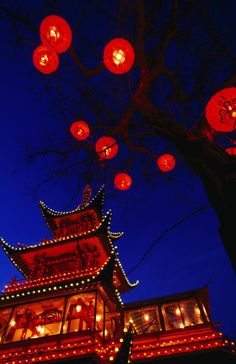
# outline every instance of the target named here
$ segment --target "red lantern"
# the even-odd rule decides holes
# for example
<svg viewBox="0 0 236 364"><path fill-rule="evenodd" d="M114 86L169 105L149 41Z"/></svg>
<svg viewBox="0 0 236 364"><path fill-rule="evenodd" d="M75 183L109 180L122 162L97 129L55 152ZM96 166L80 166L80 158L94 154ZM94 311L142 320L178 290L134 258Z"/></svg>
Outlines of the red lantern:
<svg viewBox="0 0 236 364"><path fill-rule="evenodd" d="M230 148L226 148L225 151L230 155L236 156L236 147L228 147Z"/></svg>
<svg viewBox="0 0 236 364"><path fill-rule="evenodd" d="M126 190L130 188L132 184L132 179L130 175L126 173L118 173L115 177L114 181L115 187L121 190Z"/></svg>
<svg viewBox="0 0 236 364"><path fill-rule="evenodd" d="M70 128L70 131L74 138L78 140L83 140L87 139L90 133L90 130L88 124L83 121L77 121L73 123Z"/></svg>
<svg viewBox="0 0 236 364"><path fill-rule="evenodd" d="M96 148L95 146L96 151L99 155L100 159L110 159L114 157L117 154L118 150L118 145L116 141L113 138L104 136L99 139L98 140L96 143Z"/></svg>
<svg viewBox="0 0 236 364"><path fill-rule="evenodd" d="M48 46L42 45L40 45L34 50L33 55L33 62L35 67L41 72L45 74L49 74L55 72L59 65L59 59L58 55L53 49Z"/></svg>
<svg viewBox="0 0 236 364"><path fill-rule="evenodd" d="M162 172L168 172L172 170L175 166L176 162L174 156L170 154L162 154L157 160L157 164L159 168Z"/></svg>
<svg viewBox="0 0 236 364"><path fill-rule="evenodd" d="M133 47L132 46L128 41L122 38L116 38L112 40L106 45L106 46L104 50L103 59L105 65L110 72L117 74L121 74L125 73L129 71L133 65L135 56Z"/></svg>
<svg viewBox="0 0 236 364"><path fill-rule="evenodd" d="M71 30L69 25L62 17L55 15L52 15L45 17L40 26L40 37L43 44L50 45L56 52L61 53L65 52L70 46L72 41L72 35Z"/></svg>
<svg viewBox="0 0 236 364"><path fill-rule="evenodd" d="M223 132L228 132L232 131L236 129L236 88L230 87L231 88L226 88L218 92L211 98L206 107L206 119L213 129Z"/></svg>

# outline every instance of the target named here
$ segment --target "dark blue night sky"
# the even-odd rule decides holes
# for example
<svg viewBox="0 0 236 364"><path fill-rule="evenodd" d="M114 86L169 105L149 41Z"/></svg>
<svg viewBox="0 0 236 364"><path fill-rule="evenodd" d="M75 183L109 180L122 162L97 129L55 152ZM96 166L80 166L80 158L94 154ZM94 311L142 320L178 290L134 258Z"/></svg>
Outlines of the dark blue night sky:
<svg viewBox="0 0 236 364"><path fill-rule="evenodd" d="M218 234L218 222L214 211L210 206L200 181L184 163L177 153L177 177L173 173L167 176L160 173L153 164L153 178L151 182L143 181L133 169L134 182L131 189L125 192L114 190L108 171L105 177L92 183L93 196L106 181L106 194L105 211L112 209L113 214L111 230L115 232L124 231L124 234L117 243L120 254L120 258L126 272L130 271L142 257L148 249L164 231L200 207L206 208L174 228L154 245L153 249L128 277L132 283L138 279L140 283L133 291L122 298L126 302L167 295L208 286L210 295L213 321L221 323L220 329L231 338L236 338L236 315L235 311L236 291L236 279ZM35 244L51 235L41 214L38 203L41 199L51 208L62 211L75 208L81 201L81 194L86 183L75 178L62 176L56 183L53 179L48 185L43 185L33 194L33 188L46 178L52 158L47 156L39 158L35 163L27 163L25 157L29 142L38 145L44 142L45 135L53 134L55 138L67 133L66 127L58 121L58 115L46 94L42 92L40 85L41 76L34 68L32 62L32 52L38 40L36 35L32 35L32 43L16 48L14 42L6 41L11 38L8 34L9 29L3 20L0 23L0 32L6 36L0 47L1 96L0 100L1 122L0 166L1 170L0 191L1 212L0 225L0 234L5 241L14 246L18 243ZM0 290L13 276L21 277L1 248L0 259ZM232 22L230 15L233 11L227 8L223 19L219 19L219 27L224 26L227 17ZM168 148L167 143L154 145L158 154ZM64 2L66 18L73 23L74 19ZM96 21L96 15L91 10L91 20ZM212 21L216 23L216 16L212 11ZM87 14L87 23L90 16L89 8ZM109 40L116 33L114 28ZM224 7L222 1L218 13ZM73 122L72 118L68 118L68 123ZM101 75L97 82L102 82ZM41 15L38 19L38 25L41 20ZM198 116L204 111L200 109Z"/></svg>

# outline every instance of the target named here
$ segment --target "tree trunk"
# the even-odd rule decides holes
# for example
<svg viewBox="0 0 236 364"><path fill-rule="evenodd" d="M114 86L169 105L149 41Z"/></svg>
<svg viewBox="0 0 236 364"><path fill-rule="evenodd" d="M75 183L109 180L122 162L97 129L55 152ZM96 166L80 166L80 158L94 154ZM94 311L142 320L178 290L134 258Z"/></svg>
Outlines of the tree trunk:
<svg viewBox="0 0 236 364"><path fill-rule="evenodd" d="M155 130L157 134L167 138L177 149L190 168L192 168L201 180L208 196L209 201L216 212L219 220L219 231L221 239L234 271L236 273L236 176L236 158L227 154L222 148L199 132L188 130L171 118L169 114L160 111L144 96L139 94L135 96L135 101L137 110L142 113L149 126Z"/></svg>

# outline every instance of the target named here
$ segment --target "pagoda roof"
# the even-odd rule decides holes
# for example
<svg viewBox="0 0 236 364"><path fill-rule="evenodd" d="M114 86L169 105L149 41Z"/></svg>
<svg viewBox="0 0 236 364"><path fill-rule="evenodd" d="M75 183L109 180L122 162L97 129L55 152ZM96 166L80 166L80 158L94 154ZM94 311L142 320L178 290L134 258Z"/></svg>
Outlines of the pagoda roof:
<svg viewBox="0 0 236 364"><path fill-rule="evenodd" d="M56 281L38 282L43 284L39 285L35 284L34 280L28 282L26 281L19 285L16 282L12 290L8 290L0 296L0 304L11 303L9 302L14 301L17 299L22 300L29 296L29 298L33 296L35 297L42 297L42 293L44 295L55 293L68 291L68 293L72 291L77 290L93 289L97 288L100 282L108 282L113 283L114 288L114 292L121 304L123 305L119 290L115 287L116 276L120 274L122 267L116 254L117 253L113 253L106 261L103 266L99 268L97 272L92 272L85 275L74 276L68 275L65 280ZM124 291L128 290L136 286L139 283L131 284L125 275L123 275L123 282L121 282Z"/></svg>
<svg viewBox="0 0 236 364"><path fill-rule="evenodd" d="M78 205L78 207L72 210L66 211L58 211L48 207L43 201L39 201L41 211L42 211L43 216L47 223L48 223L48 219L59 217L61 217L71 215L80 212L86 211L92 209L96 210L102 217L102 211L104 202L104 198L105 192L104 194L105 185L103 185L100 189L95 197L89 202L85 204L81 203L83 204Z"/></svg>
<svg viewBox="0 0 236 364"><path fill-rule="evenodd" d="M29 271L29 266L26 262L25 257L30 254L39 250L44 251L53 247L66 244L72 240L81 240L85 238L88 239L96 234L97 235L103 235L109 238L104 241L107 249L112 250L114 249L113 240L116 239L122 235L122 232L118 233L111 233L109 229L112 214L110 210L109 210L102 220L100 224L93 229L88 232L82 232L78 234L72 234L67 236L63 236L43 241L37 244L33 245L24 245L20 247L15 247L5 242L3 238L0 238L0 243L4 250L18 270L26 277L28 277ZM108 239L108 245L106 243Z"/></svg>
<svg viewBox="0 0 236 364"><path fill-rule="evenodd" d="M76 240L77 241L87 240L96 236L107 237L102 240L104 249L108 257L114 253L116 257L116 272L117 282L116 286L120 292L126 292L138 284L138 280L135 284L130 283L125 273L117 254L116 248L112 242L122 235L122 232L116 233L111 233L109 229L112 215L111 211L108 211L106 215L98 226L90 231L88 234L83 232L79 234L74 234L64 237L60 237L49 240L46 240L35 245L29 245L18 247L11 246L0 237L0 243L12 262L25 278L29 277L33 257L36 252L45 252L49 250L60 248L64 245L72 243ZM50 275L49 277L50 281L52 278ZM42 285L44 284L44 280L42 280Z"/></svg>

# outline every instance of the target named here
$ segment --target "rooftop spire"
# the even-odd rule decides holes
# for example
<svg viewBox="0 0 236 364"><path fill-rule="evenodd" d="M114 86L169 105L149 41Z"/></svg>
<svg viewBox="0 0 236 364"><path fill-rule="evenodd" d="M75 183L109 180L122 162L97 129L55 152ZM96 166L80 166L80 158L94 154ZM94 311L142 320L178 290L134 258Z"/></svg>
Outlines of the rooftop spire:
<svg viewBox="0 0 236 364"><path fill-rule="evenodd" d="M92 194L92 190L90 185L88 184L87 184L84 189L82 193L82 202L80 206L86 206L88 205Z"/></svg>

